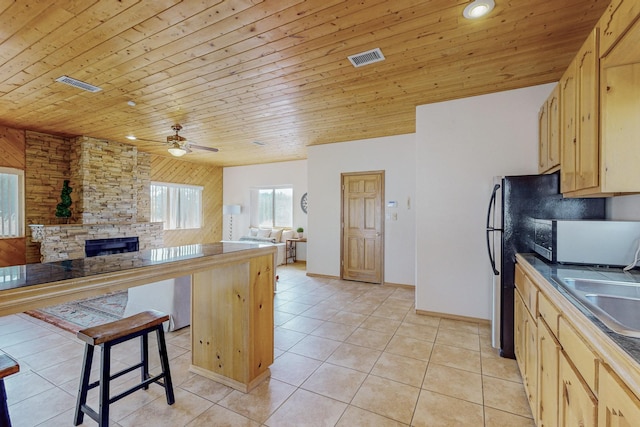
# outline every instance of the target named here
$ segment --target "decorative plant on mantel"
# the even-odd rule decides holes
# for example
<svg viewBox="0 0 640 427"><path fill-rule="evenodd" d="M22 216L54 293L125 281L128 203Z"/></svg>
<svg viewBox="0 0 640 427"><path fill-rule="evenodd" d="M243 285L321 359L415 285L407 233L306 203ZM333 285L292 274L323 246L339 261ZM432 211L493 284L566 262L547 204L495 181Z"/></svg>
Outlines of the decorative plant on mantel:
<svg viewBox="0 0 640 427"><path fill-rule="evenodd" d="M61 201L56 207L55 215L56 217L65 219L67 223L72 214L70 208L72 201L70 194L72 192L72 188L69 185L70 180L64 180L63 186L61 191L61 195L60 197Z"/></svg>

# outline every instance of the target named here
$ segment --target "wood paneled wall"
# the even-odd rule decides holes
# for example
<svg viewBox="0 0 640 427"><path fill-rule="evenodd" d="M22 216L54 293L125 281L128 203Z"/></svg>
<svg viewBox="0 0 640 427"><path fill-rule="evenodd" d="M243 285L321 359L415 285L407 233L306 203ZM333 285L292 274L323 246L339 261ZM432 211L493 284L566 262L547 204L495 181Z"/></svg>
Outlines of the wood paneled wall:
<svg viewBox="0 0 640 427"><path fill-rule="evenodd" d="M151 156L151 181L166 182L203 186L203 228L195 230L177 230L164 232L164 246L174 246L199 243L213 243L221 240L222 236L222 182L223 172L221 167L207 166L160 156Z"/></svg>
<svg viewBox="0 0 640 427"><path fill-rule="evenodd" d="M24 131L0 126L0 149L2 153L0 157L0 166L18 169L25 170L26 161L25 152L25 135ZM0 238L0 267L5 266L25 264L26 260L25 250L26 238L12 238L4 239Z"/></svg>
<svg viewBox="0 0 640 427"><path fill-rule="evenodd" d="M0 166L15 168L24 170L26 165L25 150L25 132L21 130L18 130L2 126L0 126L0 147L2 150L2 156L0 156Z"/></svg>
<svg viewBox="0 0 640 427"><path fill-rule="evenodd" d="M25 255L26 251L25 246L26 242L26 238L2 238L0 241L0 267L26 264L26 260Z"/></svg>

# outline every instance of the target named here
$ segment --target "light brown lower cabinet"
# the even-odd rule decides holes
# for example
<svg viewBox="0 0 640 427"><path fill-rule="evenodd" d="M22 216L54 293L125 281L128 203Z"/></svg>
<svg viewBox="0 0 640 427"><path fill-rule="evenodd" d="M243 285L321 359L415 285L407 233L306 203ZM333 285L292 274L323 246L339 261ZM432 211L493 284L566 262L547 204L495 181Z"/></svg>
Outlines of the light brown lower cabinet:
<svg viewBox="0 0 640 427"><path fill-rule="evenodd" d="M583 314L573 310L573 306L527 262L519 259L516 269L516 285L514 313L515 352L536 427L640 427L640 396L631 384L639 384L640 371L626 368L622 359L614 353L601 351L610 344L594 340L593 332L585 331Z"/></svg>
<svg viewBox="0 0 640 427"><path fill-rule="evenodd" d="M598 401L571 362L569 361L565 352L561 350L559 360L559 387L558 391L560 399L559 402L559 426L566 427L593 427L597 426L597 415Z"/></svg>
<svg viewBox="0 0 640 427"><path fill-rule="evenodd" d="M538 365L538 386L537 413L538 427L554 427L558 425L558 386L560 345L541 316L538 319L538 353L537 357Z"/></svg>
<svg viewBox="0 0 640 427"><path fill-rule="evenodd" d="M526 310L521 296L518 290L514 294L514 351L517 363L523 379L525 375L525 320L524 313Z"/></svg>
<svg viewBox="0 0 640 427"><path fill-rule="evenodd" d="M616 374L603 364L600 364L599 371L599 391L598 424L601 427L632 427L640 425L640 401L628 388L620 379Z"/></svg>
<svg viewBox="0 0 640 427"><path fill-rule="evenodd" d="M526 350L525 361L525 379L527 395L530 406L532 409L534 420L538 421L536 414L538 387L537 381L538 379L538 366L537 337L538 328L534 319L529 311L526 311L526 315L527 319L525 325L526 344L525 345Z"/></svg>

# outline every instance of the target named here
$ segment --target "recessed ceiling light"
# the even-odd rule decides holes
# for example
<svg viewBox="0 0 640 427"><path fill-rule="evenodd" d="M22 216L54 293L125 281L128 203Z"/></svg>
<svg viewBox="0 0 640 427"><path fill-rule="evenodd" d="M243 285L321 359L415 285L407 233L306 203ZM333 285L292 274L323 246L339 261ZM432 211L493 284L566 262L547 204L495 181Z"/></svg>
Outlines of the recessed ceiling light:
<svg viewBox="0 0 640 427"><path fill-rule="evenodd" d="M133 135L127 135L126 138L130 140L136 140L137 138Z"/></svg>
<svg viewBox="0 0 640 427"><path fill-rule="evenodd" d="M129 100L127 103L128 105L132 107L135 106L136 106L136 104L133 100Z"/></svg>
<svg viewBox="0 0 640 427"><path fill-rule="evenodd" d="M463 12L463 16L468 19L476 19L484 16L491 12L495 6L494 0L474 0L473 2L466 6Z"/></svg>

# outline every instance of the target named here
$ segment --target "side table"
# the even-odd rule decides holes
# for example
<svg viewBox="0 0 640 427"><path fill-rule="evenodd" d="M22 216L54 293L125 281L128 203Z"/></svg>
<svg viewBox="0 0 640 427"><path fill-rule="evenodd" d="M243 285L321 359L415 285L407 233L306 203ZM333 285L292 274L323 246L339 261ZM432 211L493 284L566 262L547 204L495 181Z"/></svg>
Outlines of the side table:
<svg viewBox="0 0 640 427"><path fill-rule="evenodd" d="M306 243L308 238L298 238L296 239L286 239L286 250L285 265L289 263L289 259L292 262L296 262L297 243Z"/></svg>

